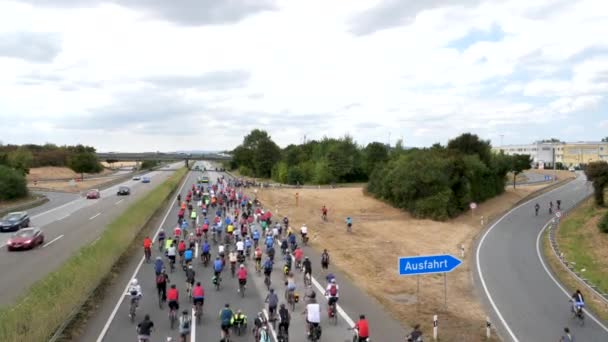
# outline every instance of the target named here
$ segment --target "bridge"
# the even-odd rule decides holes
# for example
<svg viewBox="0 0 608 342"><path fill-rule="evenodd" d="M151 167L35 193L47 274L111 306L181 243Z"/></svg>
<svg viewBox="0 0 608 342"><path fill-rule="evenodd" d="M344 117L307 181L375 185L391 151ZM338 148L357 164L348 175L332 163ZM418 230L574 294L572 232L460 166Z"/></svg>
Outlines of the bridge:
<svg viewBox="0 0 608 342"><path fill-rule="evenodd" d="M230 161L232 156L220 153L175 153L147 152L137 152L133 153L121 152L105 152L103 153L97 153L98 159L102 161L112 160L117 161L142 161L146 160L171 161L184 160L187 166L189 161L196 160L219 161Z"/></svg>

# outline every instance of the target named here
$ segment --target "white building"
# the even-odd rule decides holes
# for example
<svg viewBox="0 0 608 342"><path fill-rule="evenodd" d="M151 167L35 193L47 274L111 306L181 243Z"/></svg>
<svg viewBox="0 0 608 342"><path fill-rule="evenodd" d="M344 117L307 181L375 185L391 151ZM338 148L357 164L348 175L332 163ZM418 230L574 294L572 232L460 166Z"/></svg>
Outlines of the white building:
<svg viewBox="0 0 608 342"><path fill-rule="evenodd" d="M548 168L552 168L555 162L562 162L563 158L563 148L566 143L560 142L536 142L531 144L513 145L506 145L498 147L494 147L492 151L499 152L503 151L505 155L526 154L530 155L535 166L542 168L546 167Z"/></svg>

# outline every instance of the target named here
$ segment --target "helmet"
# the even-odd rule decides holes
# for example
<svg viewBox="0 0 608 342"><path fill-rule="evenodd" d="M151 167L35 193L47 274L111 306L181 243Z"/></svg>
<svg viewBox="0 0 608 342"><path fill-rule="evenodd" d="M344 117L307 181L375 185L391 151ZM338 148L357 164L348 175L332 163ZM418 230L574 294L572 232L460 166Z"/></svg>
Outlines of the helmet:
<svg viewBox="0 0 608 342"><path fill-rule="evenodd" d="M134 277L131 281L131 285L133 286L137 286L138 284L138 280L135 278Z"/></svg>
<svg viewBox="0 0 608 342"><path fill-rule="evenodd" d="M332 278L331 281L332 284L335 284L336 283L336 279L334 278Z"/></svg>
<svg viewBox="0 0 608 342"><path fill-rule="evenodd" d="M240 268L244 268L245 267L244 264L240 264Z"/></svg>
<svg viewBox="0 0 608 342"><path fill-rule="evenodd" d="M269 293L274 293L274 289L272 288L271 287L269 291L271 292Z"/></svg>
<svg viewBox="0 0 608 342"><path fill-rule="evenodd" d="M194 267L191 265L190 264L188 268L191 269ZM334 280L335 280L335 279L334 278Z"/></svg>
<svg viewBox="0 0 608 342"><path fill-rule="evenodd" d="M156 260L161 260L163 259L159 256L157 256Z"/></svg>
<svg viewBox="0 0 608 342"><path fill-rule="evenodd" d="M305 260L309 260L309 256L308 258L306 255Z"/></svg>
<svg viewBox="0 0 608 342"><path fill-rule="evenodd" d="M193 234L191 231L190 236L194 236L194 232Z"/></svg>

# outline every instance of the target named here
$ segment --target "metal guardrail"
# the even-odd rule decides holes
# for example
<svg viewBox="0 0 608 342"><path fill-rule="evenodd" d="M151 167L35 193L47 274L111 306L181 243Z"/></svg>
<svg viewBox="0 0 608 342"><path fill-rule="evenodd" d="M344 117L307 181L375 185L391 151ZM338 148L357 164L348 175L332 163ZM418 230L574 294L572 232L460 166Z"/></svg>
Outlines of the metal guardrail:
<svg viewBox="0 0 608 342"><path fill-rule="evenodd" d="M556 234L560 223L560 219L554 219L549 224L549 237L551 248L556 257L560 260L561 264L571 275L571 276L597 295L605 304L608 304L608 293L605 293L589 280L583 277L582 272L576 270L575 268L576 264L573 262L569 262L564 254L560 249L557 241ZM577 208L588 199L594 195L589 195L573 207L563 212L562 218L566 217L573 209Z"/></svg>

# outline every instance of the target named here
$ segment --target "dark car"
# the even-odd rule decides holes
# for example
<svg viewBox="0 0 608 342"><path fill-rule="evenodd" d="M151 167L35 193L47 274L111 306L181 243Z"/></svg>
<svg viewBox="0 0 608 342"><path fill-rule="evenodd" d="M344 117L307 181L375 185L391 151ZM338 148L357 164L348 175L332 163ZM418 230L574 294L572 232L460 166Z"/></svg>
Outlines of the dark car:
<svg viewBox="0 0 608 342"><path fill-rule="evenodd" d="M142 179L142 183L150 183L151 180L150 177L143 177Z"/></svg>
<svg viewBox="0 0 608 342"><path fill-rule="evenodd" d="M7 247L9 251L20 249L30 249L35 247L44 243L44 236L42 232L39 228L25 228L13 234L7 242Z"/></svg>
<svg viewBox="0 0 608 342"><path fill-rule="evenodd" d="M0 231L4 232L9 231L18 231L19 229L29 227L30 219L27 212L12 212L3 217L0 221Z"/></svg>
<svg viewBox="0 0 608 342"><path fill-rule="evenodd" d="M130 195L130 188L125 186L120 186L117 192L118 197L119 196L124 195Z"/></svg>
<svg viewBox="0 0 608 342"><path fill-rule="evenodd" d="M99 199L100 197L100 191L97 189L92 189L87 192L86 197L88 199Z"/></svg>

